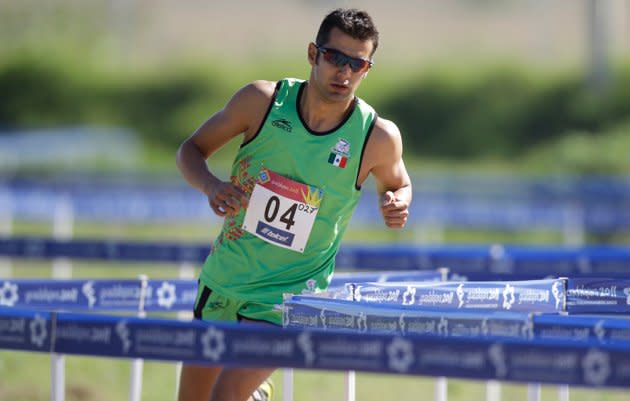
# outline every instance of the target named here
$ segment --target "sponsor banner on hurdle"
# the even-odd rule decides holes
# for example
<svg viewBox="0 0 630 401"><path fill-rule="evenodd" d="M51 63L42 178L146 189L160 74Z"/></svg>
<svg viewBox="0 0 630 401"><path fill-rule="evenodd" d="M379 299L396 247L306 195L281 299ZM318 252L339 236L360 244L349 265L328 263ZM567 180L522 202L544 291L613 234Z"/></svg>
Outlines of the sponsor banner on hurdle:
<svg viewBox="0 0 630 401"><path fill-rule="evenodd" d="M97 310L138 310L141 291L141 281L137 280L19 280L6 280L0 283L0 305L7 306L31 308Z"/></svg>
<svg viewBox="0 0 630 401"><path fill-rule="evenodd" d="M51 348L51 321L49 312L27 310L29 311L17 310L12 308L0 307L0 348L4 348L31 351L41 351L48 352Z"/></svg>
<svg viewBox="0 0 630 401"><path fill-rule="evenodd" d="M294 296L285 300L284 305L283 326L288 327L329 329L345 331L382 333L417 334L459 337L482 337L532 338L533 332L529 314L498 311L488 312L431 310L424 308L416 310L392 304L370 304L305 296Z"/></svg>
<svg viewBox="0 0 630 401"><path fill-rule="evenodd" d="M140 280L41 280L17 279L0 281L0 306L31 308L78 310L102 310L139 311L141 298L143 297L143 310L150 311L191 311L196 297L197 286L194 280L149 280L144 283Z"/></svg>
<svg viewBox="0 0 630 401"><path fill-rule="evenodd" d="M149 280L147 286L144 308L147 311L188 311L192 312L197 294L197 283L193 280Z"/></svg>
<svg viewBox="0 0 630 401"><path fill-rule="evenodd" d="M435 246L429 247L378 245L370 244L369 246L347 245L342 246L336 258L336 266L341 269L380 270L405 270L409 271L432 270L446 266L453 274L473 280L514 280L510 275L528 279L547 278L551 273L555 276L571 277L592 275L602 277L609 272L616 277L628 277L628 263L630 259L630 247L620 246L592 246L564 248L540 246L505 246L501 245L481 246ZM54 258L61 257L83 260L129 261L134 262L148 261L166 263L202 263L210 250L210 244L192 244L161 242L151 243L125 240L81 239L60 240L55 238L19 236L15 237L0 237L0 255L15 258Z"/></svg>
<svg viewBox="0 0 630 401"><path fill-rule="evenodd" d="M537 338L548 339L557 339L567 341L587 342L593 339L600 343L630 343L630 318L620 315L592 315L576 316L572 315L568 316L562 315L538 315L533 317L533 321L534 333Z"/></svg>
<svg viewBox="0 0 630 401"><path fill-rule="evenodd" d="M626 279L594 278L576 278L567 280L567 311L570 313L626 313L630 312L630 280Z"/></svg>
<svg viewBox="0 0 630 401"><path fill-rule="evenodd" d="M565 294L565 286L563 278L562 279L542 280L498 282L426 283L355 283L354 288L354 300L360 302L392 303L409 306L452 309L456 310L463 309L502 310L524 312L559 312L564 310Z"/></svg>
<svg viewBox="0 0 630 401"><path fill-rule="evenodd" d="M424 336L341 332L332 330L298 330L225 323L210 323L198 321L184 322L174 320L129 318L98 315L83 315L72 313L45 314L40 312L0 309L1 322L11 322L14 317L25 318L24 322L7 324L18 328L10 330L24 335L25 343L14 342L0 343L4 349L25 349L36 343L33 351L157 360L181 360L192 363L238 366L270 366L333 370L350 370L528 382L557 383L592 386L630 387L630 350L626 344L601 344L595 340L576 342L536 339L532 340L512 339ZM30 332L23 328L38 320L41 328ZM36 340L32 339L33 333L37 333Z"/></svg>
<svg viewBox="0 0 630 401"><path fill-rule="evenodd" d="M94 355L130 358L138 358L168 360L194 360L197 350L198 334L193 325L183 325L174 320L125 318L110 316L100 316L85 314L58 313L56 325L58 334L55 345L57 352L69 354Z"/></svg>
<svg viewBox="0 0 630 401"><path fill-rule="evenodd" d="M344 287L347 283L366 282L387 282L396 281L400 282L404 281L425 282L439 282L444 280L446 275L446 271L438 270L428 270L426 271L397 271L351 272L336 272L333 276L329 288Z"/></svg>
<svg viewBox="0 0 630 401"><path fill-rule="evenodd" d="M190 244L159 242L151 243L125 240L79 239L62 240L53 238L39 237L13 237L11 238L0 238L0 254L11 257L34 258L46 258L65 257L73 259L92 260L127 261L138 262L142 261L165 262L185 262L196 263L203 262L210 250L210 246L206 244Z"/></svg>

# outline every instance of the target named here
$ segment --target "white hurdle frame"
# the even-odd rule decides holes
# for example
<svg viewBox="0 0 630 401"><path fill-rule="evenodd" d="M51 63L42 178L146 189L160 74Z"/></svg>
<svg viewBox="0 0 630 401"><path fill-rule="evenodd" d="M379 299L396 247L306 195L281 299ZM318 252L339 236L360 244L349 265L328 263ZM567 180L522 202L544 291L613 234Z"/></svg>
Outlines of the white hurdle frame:
<svg viewBox="0 0 630 401"><path fill-rule="evenodd" d="M356 372L352 370L353 371L347 371L345 376L346 392L345 397L346 401L356 401Z"/></svg>
<svg viewBox="0 0 630 401"><path fill-rule="evenodd" d="M60 197L55 208L53 231L53 237L62 240L70 240L73 235L74 213L70 199L66 197ZM63 354L51 353L51 401L65 401L65 359ZM133 359L131 367L129 401L140 401L142 393L143 371L143 359ZM72 261L67 258L55 258L52 262L52 278L61 279L68 279L72 277ZM282 397L283 401L293 401L294 385L294 369L286 368L283 372L283 388ZM344 400L349 401L356 401L356 371L345 371L345 387ZM448 401L448 377L439 377L435 379L434 396L434 401ZM501 401L501 382L489 379L486 383L486 401ZM12 216L10 207L0 214L0 235L10 235L12 228ZM147 317L144 308L148 278L143 275L139 277L141 281L140 303L137 317ZM541 401L541 385L537 383L527 383L527 401ZM183 279L194 279L195 266L190 263L181 263L179 267L179 277ZM570 401L570 385L558 385L558 401ZM11 274L11 259L0 259L0 278L4 273ZM178 362L175 367L176 371L176 383L175 390L177 394L182 363ZM0 205L11 205L8 198L0 191ZM178 318L186 318L190 317L190 312L178 312ZM447 268L439 268L445 277L447 273ZM3 270L4 265L10 266Z"/></svg>
<svg viewBox="0 0 630 401"><path fill-rule="evenodd" d="M291 368L284 368L283 371L283 401L293 401L294 377L294 370Z"/></svg>
<svg viewBox="0 0 630 401"><path fill-rule="evenodd" d="M195 266L191 263L185 262L178 265L178 275L180 279L189 279L193 280L195 276ZM183 362L177 362L175 368L175 400L178 396L180 383L180 379ZM186 320L192 318L192 312L177 312L177 318L182 320Z"/></svg>
<svg viewBox="0 0 630 401"><path fill-rule="evenodd" d="M133 359L131 367L130 378L129 401L141 401L142 395L143 373L143 364L144 360L137 358L138 359ZM140 281L140 296L138 307L138 317L142 318L146 317L145 307L145 302L148 284L148 277L145 275L139 275L138 278Z"/></svg>
<svg viewBox="0 0 630 401"><path fill-rule="evenodd" d="M61 197L56 201L53 220L53 238L61 240L68 240L72 238L73 234L74 214L71 201L68 197ZM51 401L65 401L65 355L51 352ZM72 262L67 258L55 258L52 262L52 279L70 279L72 276Z"/></svg>

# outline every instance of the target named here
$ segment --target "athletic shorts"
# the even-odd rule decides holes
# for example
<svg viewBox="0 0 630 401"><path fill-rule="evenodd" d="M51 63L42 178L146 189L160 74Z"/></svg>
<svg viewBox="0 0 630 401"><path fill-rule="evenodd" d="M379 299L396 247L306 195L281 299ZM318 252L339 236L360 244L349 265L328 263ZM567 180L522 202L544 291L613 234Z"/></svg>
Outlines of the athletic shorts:
<svg viewBox="0 0 630 401"><path fill-rule="evenodd" d="M198 287L197 297L195 302L194 311L194 318L206 321L230 321L235 322L243 319L268 322L282 327L282 313L271 304L258 303L239 299L231 298L221 295L204 285L200 283Z"/></svg>

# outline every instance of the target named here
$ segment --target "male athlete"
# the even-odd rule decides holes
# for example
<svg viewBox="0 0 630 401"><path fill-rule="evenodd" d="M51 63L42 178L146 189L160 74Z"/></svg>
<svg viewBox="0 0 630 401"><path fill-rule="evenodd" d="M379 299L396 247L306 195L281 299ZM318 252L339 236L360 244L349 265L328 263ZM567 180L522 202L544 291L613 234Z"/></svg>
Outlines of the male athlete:
<svg viewBox="0 0 630 401"><path fill-rule="evenodd" d="M374 177L380 197L380 208L386 227L401 228L405 226L412 194L410 180L403 162L401 134L395 124L378 116L372 108L354 94L372 66L372 59L378 44L378 32L367 12L351 9L338 9L325 16L314 42L308 45L308 61L312 68L307 81L289 78L276 82L256 81L240 89L222 110L213 115L182 144L177 153L177 164L186 180L207 196L210 207L219 216L224 217L224 225L200 274L195 317L210 321L234 321L281 325L281 313L277 306L281 305L283 293L315 292L326 289L333 273L335 257L343 234L359 199L361 186L370 174ZM179 401L240 401L264 399L268 394L258 388L272 372L273 368L235 368L185 365L181 375ZM244 139L233 164L230 181L223 181L210 172L205 161L231 139L242 134Z"/></svg>

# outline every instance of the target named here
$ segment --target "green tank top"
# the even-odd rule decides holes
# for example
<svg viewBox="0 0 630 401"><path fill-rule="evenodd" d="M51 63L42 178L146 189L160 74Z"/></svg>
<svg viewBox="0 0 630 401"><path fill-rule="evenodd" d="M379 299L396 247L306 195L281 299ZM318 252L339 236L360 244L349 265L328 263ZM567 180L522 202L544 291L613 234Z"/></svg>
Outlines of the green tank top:
<svg viewBox="0 0 630 401"><path fill-rule="evenodd" d="M360 191L356 182L365 145L376 120L376 114L372 107L357 98L347 116L336 128L326 132L314 132L307 127L297 107L307 82L295 79L285 79L278 82L273 98L261 127L254 137L240 147L232 168L231 181L245 191L250 198L249 207L233 217L227 216L221 232L203 266L200 278L201 282L215 291L226 296L271 304L281 304L283 293L315 292L327 288L331 278L340 241L359 199Z"/></svg>

